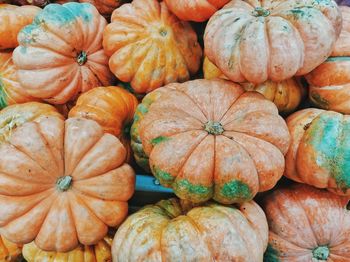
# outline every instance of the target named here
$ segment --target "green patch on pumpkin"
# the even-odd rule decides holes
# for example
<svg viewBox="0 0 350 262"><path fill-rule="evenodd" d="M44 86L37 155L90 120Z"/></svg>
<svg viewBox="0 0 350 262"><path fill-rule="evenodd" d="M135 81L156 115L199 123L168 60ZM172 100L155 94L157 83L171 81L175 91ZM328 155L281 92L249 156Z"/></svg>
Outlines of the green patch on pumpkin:
<svg viewBox="0 0 350 262"><path fill-rule="evenodd" d="M162 170L159 168L155 166L152 167L152 172L154 175L159 181L162 185L168 186L172 184L175 179L171 174L167 172Z"/></svg>
<svg viewBox="0 0 350 262"><path fill-rule="evenodd" d="M4 85L0 74L0 109L2 109L8 106L7 99L8 97L4 87Z"/></svg>
<svg viewBox="0 0 350 262"><path fill-rule="evenodd" d="M326 62L333 62L346 61L350 61L350 56L345 56L341 57L331 57L327 58Z"/></svg>
<svg viewBox="0 0 350 262"><path fill-rule="evenodd" d="M151 144L154 145L156 145L166 141L170 140L170 138L164 136L161 136L157 137L151 140Z"/></svg>
<svg viewBox="0 0 350 262"><path fill-rule="evenodd" d="M173 184L173 188L176 194L178 194L181 196L186 196L193 202L202 202L207 200L212 196L213 190L211 186L207 186L195 184L191 183L189 180L185 179L180 179L182 180L178 180Z"/></svg>
<svg viewBox="0 0 350 262"><path fill-rule="evenodd" d="M249 186L241 181L237 180L234 180L224 184L221 188L220 192L222 196L229 199L236 198L245 200L249 200L252 199L253 196Z"/></svg>
<svg viewBox="0 0 350 262"><path fill-rule="evenodd" d="M269 244L268 244L267 248L264 254L264 260L262 261L267 262L280 262L279 256L279 252L275 249Z"/></svg>

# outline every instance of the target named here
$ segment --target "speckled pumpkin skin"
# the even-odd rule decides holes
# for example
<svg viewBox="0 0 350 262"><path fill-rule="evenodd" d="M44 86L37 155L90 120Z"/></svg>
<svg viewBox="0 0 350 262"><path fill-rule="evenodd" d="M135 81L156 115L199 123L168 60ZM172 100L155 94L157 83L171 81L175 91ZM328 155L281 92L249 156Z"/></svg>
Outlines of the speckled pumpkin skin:
<svg viewBox="0 0 350 262"><path fill-rule="evenodd" d="M2 236L0 234L0 261L3 262L14 262L18 261L17 258L21 255L22 251L22 249L21 245L18 245L11 242L6 239Z"/></svg>
<svg viewBox="0 0 350 262"><path fill-rule="evenodd" d="M203 206L195 207L175 199L161 201L154 205L147 206L129 217L119 228L113 240L112 249L113 261L124 262L144 261L155 262L165 261L170 262L214 261L221 262L233 261L248 262L262 261L264 252L267 246L268 232L267 222L264 213L256 203L252 201L233 207L209 203Z"/></svg>
<svg viewBox="0 0 350 262"><path fill-rule="evenodd" d="M296 184L286 189L278 189L264 199L263 207L269 224L269 244L264 257L264 262L298 262L325 261L344 262L350 261L350 211L346 207L349 198L343 198L329 192L304 185Z"/></svg>

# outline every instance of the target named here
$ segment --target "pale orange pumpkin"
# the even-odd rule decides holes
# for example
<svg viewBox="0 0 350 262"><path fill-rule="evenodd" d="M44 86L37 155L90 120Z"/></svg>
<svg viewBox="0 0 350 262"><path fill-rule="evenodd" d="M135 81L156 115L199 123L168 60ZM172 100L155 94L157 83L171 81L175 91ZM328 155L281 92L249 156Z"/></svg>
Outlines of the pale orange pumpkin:
<svg viewBox="0 0 350 262"><path fill-rule="evenodd" d="M90 3L94 5L101 15L106 16L104 17L109 17L115 9L121 5L122 1L120 0L79 0L79 2L84 3Z"/></svg>
<svg viewBox="0 0 350 262"><path fill-rule="evenodd" d="M0 261L3 262L13 262L17 261L18 257L21 255L22 251L22 247L9 241L2 236L0 234Z"/></svg>
<svg viewBox="0 0 350 262"><path fill-rule="evenodd" d="M135 176L131 167L125 163L126 151L124 147L116 137L103 131L103 128L94 121L81 118L71 118L65 121L58 117L42 117L35 122L27 122L13 131L11 137L0 145L0 233L12 242L25 244L35 240L36 245L43 250L50 251L67 252L77 247L79 243L86 245L93 245L105 237L109 226L114 227L119 225L127 215L128 209L127 201L132 195L134 191Z"/></svg>

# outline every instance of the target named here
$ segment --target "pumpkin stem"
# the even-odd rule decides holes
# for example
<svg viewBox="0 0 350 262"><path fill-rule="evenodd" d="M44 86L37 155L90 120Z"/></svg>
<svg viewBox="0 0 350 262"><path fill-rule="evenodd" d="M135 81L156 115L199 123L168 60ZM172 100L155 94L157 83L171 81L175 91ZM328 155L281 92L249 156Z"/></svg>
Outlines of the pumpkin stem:
<svg viewBox="0 0 350 262"><path fill-rule="evenodd" d="M270 11L265 9L261 7L256 7L253 12L253 16L258 17L262 16L265 17L269 16L270 15Z"/></svg>
<svg viewBox="0 0 350 262"><path fill-rule="evenodd" d="M208 132L209 134L216 135L221 135L224 131L223 127L222 127L221 123L209 120L204 126L204 130Z"/></svg>
<svg viewBox="0 0 350 262"><path fill-rule="evenodd" d="M56 183L56 185L57 189L63 192L68 190L71 186L72 182L72 177L70 176L65 176L58 178L58 179Z"/></svg>
<svg viewBox="0 0 350 262"><path fill-rule="evenodd" d="M77 57L76 60L77 58L77 63L81 66L85 64L87 60L87 53L84 51L80 51L82 52L78 53Z"/></svg>
<svg viewBox="0 0 350 262"><path fill-rule="evenodd" d="M313 257L318 260L327 260L330 252L328 247L326 246L320 246L316 248L311 252L313 253Z"/></svg>

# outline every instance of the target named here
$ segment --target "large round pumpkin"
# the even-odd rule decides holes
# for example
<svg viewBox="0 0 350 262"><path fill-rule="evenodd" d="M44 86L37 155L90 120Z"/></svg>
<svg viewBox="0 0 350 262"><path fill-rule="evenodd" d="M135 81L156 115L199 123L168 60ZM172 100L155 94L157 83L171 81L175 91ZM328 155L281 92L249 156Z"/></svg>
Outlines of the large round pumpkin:
<svg viewBox="0 0 350 262"><path fill-rule="evenodd" d="M310 99L317 107L348 114L350 113L350 7L342 6L341 8L343 19L343 25L340 37L336 43L332 56L306 76L306 78L310 85L310 90L309 95Z"/></svg>
<svg viewBox="0 0 350 262"><path fill-rule="evenodd" d="M87 91L92 88L103 85L109 85L112 78L112 75L108 68L108 60L102 48L102 38L103 30L107 23L105 19L99 14L95 7L87 3L68 3L63 5L51 4L47 6L37 15L32 24L21 30L18 36L20 46L15 49L13 56L13 60L18 69L18 79L22 85L30 95L44 99L49 102L55 104L63 104L70 100L72 100L80 93Z"/></svg>
<svg viewBox="0 0 350 262"><path fill-rule="evenodd" d="M189 21L202 22L207 20L219 9L231 0L205 0L201 1L195 0L176 0L178 1L170 0L164 0L169 9L178 17L182 20Z"/></svg>
<svg viewBox="0 0 350 262"><path fill-rule="evenodd" d="M38 262L42 261L57 262L112 262L111 246L112 242L112 237L107 236L95 245L87 246L79 245L77 248L69 252L64 253L60 252L48 252L42 250L36 246L35 242L32 242L23 246L23 256L27 262Z"/></svg>
<svg viewBox="0 0 350 262"><path fill-rule="evenodd" d="M270 262L296 262L326 261L343 262L350 261L350 253L349 249L350 243L350 212L346 207L348 199L342 198L326 191L303 185L294 185L287 189L278 189L264 199L264 208L269 226L269 244L263 261Z"/></svg>
<svg viewBox="0 0 350 262"><path fill-rule="evenodd" d="M100 124L104 129L104 131L112 134L118 137L127 150L127 159L129 159L131 153L129 136L130 132L130 127L132 123L135 111L138 104L138 101L136 97L127 91L119 87L108 86L110 87L101 87L95 88L85 93L79 97L75 106L69 111L69 117L81 117L94 120Z"/></svg>
<svg viewBox="0 0 350 262"><path fill-rule="evenodd" d="M78 1L82 3L85 2L90 3L94 5L96 7L100 14L106 17L110 17L110 16L115 9L121 5L122 1L123 0L80 0Z"/></svg>
<svg viewBox="0 0 350 262"><path fill-rule="evenodd" d="M13 262L17 261L18 257L21 255L22 251L22 247L9 241L0 235L0 261L5 262Z"/></svg>
<svg viewBox="0 0 350 262"><path fill-rule="evenodd" d="M176 199L162 200L154 205L147 206L129 217L119 228L113 240L112 249L113 261L124 262L141 261L158 262L165 261L169 262L178 261L210 261L225 262L229 261L252 262L262 261L268 238L268 229L265 215L259 206L253 201L242 204L237 207L223 206L209 203L204 206L194 208Z"/></svg>
<svg viewBox="0 0 350 262"><path fill-rule="evenodd" d="M0 233L13 242L25 244L35 240L36 245L43 250L65 252L76 248L78 244L89 245L95 244L107 234L108 226L117 226L124 220L128 211L127 200L133 195L135 179L133 169L125 163L126 151L124 147L116 137L110 134L104 133L103 128L94 121L81 118L71 118L65 121L57 117L41 117L38 121L26 123L12 132L10 139L0 145Z"/></svg>
<svg viewBox="0 0 350 262"><path fill-rule="evenodd" d="M331 0L316 1L312 0L298 1L300 0L254 1L233 0L211 17L206 28L204 39L206 54L211 61L220 68L229 79L236 82L251 82L255 84L262 83L269 79L278 82L292 77L296 75L304 75L312 70L324 61L330 54L341 29L341 13L335 2Z"/></svg>
<svg viewBox="0 0 350 262"><path fill-rule="evenodd" d="M265 191L272 188L283 174L284 166L284 157L289 145L289 136L288 129L283 119L278 115L278 111L275 105L256 92L245 92L243 88L231 82L217 79L218 80L195 80L180 84L171 84L163 90L163 94L148 107L148 111L139 123L139 132L144 152L149 158L149 162L152 172L162 185L173 188L175 192L180 198L197 202L202 202L212 198L222 203L237 203L251 200L260 191Z"/></svg>
<svg viewBox="0 0 350 262"><path fill-rule="evenodd" d="M196 34L189 23L181 21L171 13L168 10L164 2L160 3L156 0L134 0L132 3L123 5L112 13L111 23L104 30L103 46L106 53L110 57L109 64L111 70L121 81L130 82L132 87L136 93L140 94L149 92L168 83L175 82L183 82L189 79L191 74L196 73L200 66L200 61L202 53L200 45L198 44Z"/></svg>
<svg viewBox="0 0 350 262"><path fill-rule="evenodd" d="M288 117L287 122L290 132L292 140L289 150L286 156L286 168L285 175L289 178L295 181L308 184L320 188L326 188L338 194L350 196L350 161L349 157L350 151L350 116L340 114L336 112L310 108L299 111Z"/></svg>

